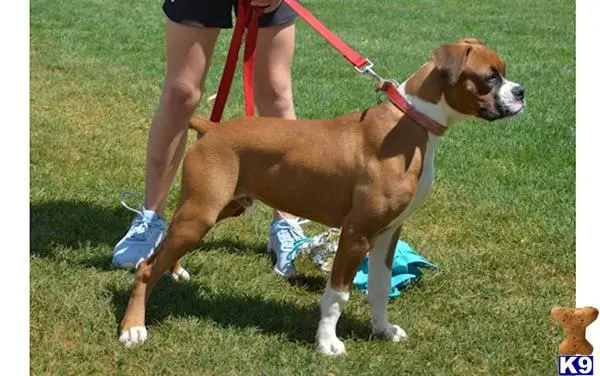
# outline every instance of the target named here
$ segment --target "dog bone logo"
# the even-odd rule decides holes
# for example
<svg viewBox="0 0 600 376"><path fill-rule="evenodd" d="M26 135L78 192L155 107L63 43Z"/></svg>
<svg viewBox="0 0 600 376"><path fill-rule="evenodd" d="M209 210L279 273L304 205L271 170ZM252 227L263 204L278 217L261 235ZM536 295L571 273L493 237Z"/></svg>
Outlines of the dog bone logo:
<svg viewBox="0 0 600 376"><path fill-rule="evenodd" d="M596 320L599 313L598 309L591 307L578 308L554 307L551 311L552 318L559 323L563 330L565 338L559 345L559 354L564 355L591 355L593 351L593 347L585 337L586 327Z"/></svg>

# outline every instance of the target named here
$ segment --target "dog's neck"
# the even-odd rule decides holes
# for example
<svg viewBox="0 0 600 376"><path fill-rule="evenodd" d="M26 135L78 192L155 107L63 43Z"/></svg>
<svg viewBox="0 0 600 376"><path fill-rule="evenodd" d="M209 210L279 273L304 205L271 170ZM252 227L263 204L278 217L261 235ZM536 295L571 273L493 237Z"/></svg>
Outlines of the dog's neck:
<svg viewBox="0 0 600 376"><path fill-rule="evenodd" d="M421 67L418 71L401 84L398 89L401 95L418 111L428 116L442 125L448 127L460 120L469 117L458 112L448 105L443 95L442 84L439 74L432 63L428 62Z"/></svg>

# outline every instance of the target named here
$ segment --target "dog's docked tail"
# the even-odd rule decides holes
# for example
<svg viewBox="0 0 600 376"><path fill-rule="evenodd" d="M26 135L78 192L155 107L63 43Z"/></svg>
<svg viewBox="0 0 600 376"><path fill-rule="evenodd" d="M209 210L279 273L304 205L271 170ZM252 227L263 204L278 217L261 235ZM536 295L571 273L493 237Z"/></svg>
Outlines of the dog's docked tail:
<svg viewBox="0 0 600 376"><path fill-rule="evenodd" d="M197 115L193 115L190 119L188 124L190 129L192 129L198 132L198 136L200 137L209 131L216 123L212 122Z"/></svg>

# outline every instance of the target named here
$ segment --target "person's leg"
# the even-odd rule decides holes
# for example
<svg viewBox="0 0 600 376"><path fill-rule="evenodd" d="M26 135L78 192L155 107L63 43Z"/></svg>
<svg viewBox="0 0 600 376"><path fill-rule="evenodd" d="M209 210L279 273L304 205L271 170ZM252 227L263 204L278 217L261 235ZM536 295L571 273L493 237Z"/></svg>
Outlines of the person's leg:
<svg viewBox="0 0 600 376"><path fill-rule="evenodd" d="M187 132L187 121L193 113L202 95L202 90L212 52L220 29L189 26L168 20L166 28L166 50L167 70L159 105L152 122L149 134L146 160L147 164L145 191L145 204L126 235L116 246L113 255L113 264L126 268L135 268L141 261L149 256L164 236L165 222L163 218L166 200L184 152Z"/></svg>
<svg viewBox="0 0 600 376"><path fill-rule="evenodd" d="M296 117L293 101L291 69L295 43L295 23L259 28L257 39L254 81L254 87L256 106L258 111L261 116L279 117L292 119Z"/></svg>
<svg viewBox="0 0 600 376"><path fill-rule="evenodd" d="M167 197L184 152L188 127L187 122L194 111L202 95L202 91L212 52L220 30L216 28L203 28L184 25L169 21L167 23L167 71L163 90L158 109L152 123L148 140L145 205L147 209L155 211L158 215L163 216Z"/></svg>
<svg viewBox="0 0 600 376"><path fill-rule="evenodd" d="M295 26L292 19L283 24L261 27L258 32L254 78L255 103L260 116L278 117L290 119L296 119L293 101L292 89L291 68L294 53L295 31ZM275 271L279 274L287 277L295 275L295 271L291 261L288 257L293 248L295 241L304 237L303 232L298 223L298 218L291 214L280 211L274 210L269 236L269 248L274 251L276 258ZM275 23L280 14L275 14Z"/></svg>
<svg viewBox="0 0 600 376"><path fill-rule="evenodd" d="M257 109L260 116L278 117L292 119L296 118L293 101L291 73L291 66L293 58L295 39L295 23L260 28L257 39L254 84L255 100ZM290 219L298 218L290 214L274 210L274 218L284 217Z"/></svg>

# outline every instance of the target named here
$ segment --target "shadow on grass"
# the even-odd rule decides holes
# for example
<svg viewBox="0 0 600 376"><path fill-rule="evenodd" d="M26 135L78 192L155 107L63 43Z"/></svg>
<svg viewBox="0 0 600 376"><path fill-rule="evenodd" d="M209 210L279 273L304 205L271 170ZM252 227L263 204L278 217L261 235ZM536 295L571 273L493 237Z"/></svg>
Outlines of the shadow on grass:
<svg viewBox="0 0 600 376"><path fill-rule="evenodd" d="M70 252L77 252L77 257L73 257L73 263L104 270L112 269L111 256L113 247L125 233L133 218L132 213L120 207L109 208L82 201L74 201L62 200L42 203L35 203L30 205L30 254L42 258L53 260L57 259L57 250L61 249ZM216 241L207 241L200 246L204 250L218 249L233 253L248 252L262 253L264 249L264 244L248 244L232 240L220 239ZM106 254L91 253L87 256L80 253L87 247L100 247L106 249Z"/></svg>
<svg viewBox="0 0 600 376"><path fill-rule="evenodd" d="M266 299L259 296L220 294L210 292L210 288L206 288L190 281L184 282L174 282L167 278L163 278L153 290L146 312L146 322L151 331L153 325L159 324L167 317L194 317L205 320L210 320L224 328L259 328L263 334L284 335L288 340L312 345L320 316L318 302L309 307L303 307L291 302ZM345 311L340 320L338 326L338 334L344 338L369 338L370 332L368 320L360 319ZM130 295L130 291L108 285L108 289L112 294L112 304L117 320L122 320Z"/></svg>
<svg viewBox="0 0 600 376"><path fill-rule="evenodd" d="M300 274L295 278L287 280L293 286L300 287L310 292L321 292L325 289L327 282L327 276L317 276Z"/></svg>
<svg viewBox="0 0 600 376"><path fill-rule="evenodd" d="M131 218L130 213L120 208L108 208L96 205L83 201L71 201L62 200L53 202L35 203L30 205L30 226L31 254L41 257L51 259L55 257L57 247L76 249L88 246L111 245L115 243L123 233Z"/></svg>

